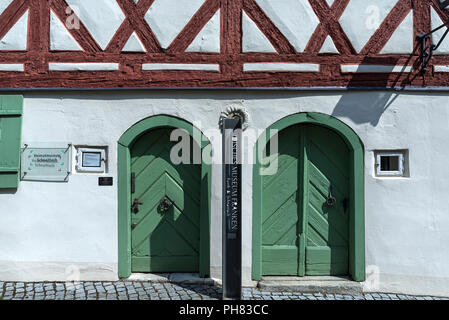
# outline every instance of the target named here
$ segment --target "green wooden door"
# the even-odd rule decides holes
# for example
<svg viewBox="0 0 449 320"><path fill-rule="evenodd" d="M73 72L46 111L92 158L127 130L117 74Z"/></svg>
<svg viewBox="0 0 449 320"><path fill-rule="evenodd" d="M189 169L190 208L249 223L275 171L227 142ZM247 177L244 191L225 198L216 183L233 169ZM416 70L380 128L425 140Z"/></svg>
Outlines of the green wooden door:
<svg viewBox="0 0 449 320"><path fill-rule="evenodd" d="M282 130L278 135L279 148L278 170L276 174L262 177L262 275L344 275L348 273L348 232L349 214L347 210L349 203L349 150L340 136L331 130L315 125L295 125ZM336 199L335 204L326 202L332 197Z"/></svg>
<svg viewBox="0 0 449 320"><path fill-rule="evenodd" d="M193 164L184 164L174 165L170 159L170 152L175 143L170 141L171 128L163 128L150 131L139 138L131 148L131 172L135 173L135 191L131 196L131 200L140 202L137 214L131 209L131 221L132 225L131 238L132 259L131 263L133 272L199 272L200 210L200 191L201 165ZM160 203L165 197L174 204L166 211L162 210Z"/></svg>

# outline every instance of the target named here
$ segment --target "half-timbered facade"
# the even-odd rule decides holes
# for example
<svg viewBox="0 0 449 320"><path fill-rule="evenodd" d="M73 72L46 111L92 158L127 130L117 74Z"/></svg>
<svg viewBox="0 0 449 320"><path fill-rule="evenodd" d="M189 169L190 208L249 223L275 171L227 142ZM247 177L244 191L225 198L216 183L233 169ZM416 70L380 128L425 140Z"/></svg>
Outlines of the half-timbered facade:
<svg viewBox="0 0 449 320"><path fill-rule="evenodd" d="M445 197L449 188L446 143L449 137L449 37L444 39L446 26L433 33L426 44L441 42L423 71L421 36L449 20L449 13L434 0L0 0L0 255L0 280L66 280L76 275L80 280L110 280L129 277L133 273L190 272L221 279L221 141L218 123L222 111L239 110L248 117L244 133L243 198L243 277L245 285L253 285L265 276L345 276L364 284L364 290L424 294L449 295L449 256L444 244L448 242L449 217ZM56 182L44 174L33 179L32 149L65 147L72 152L68 160L60 163L68 175ZM172 136L173 128L188 131L193 148L198 146L204 156L193 164L174 164L171 151L176 147ZM276 170L265 175L256 155L267 150L266 136L278 140ZM49 154L36 163L51 162ZM98 154L99 166L91 165Z"/></svg>

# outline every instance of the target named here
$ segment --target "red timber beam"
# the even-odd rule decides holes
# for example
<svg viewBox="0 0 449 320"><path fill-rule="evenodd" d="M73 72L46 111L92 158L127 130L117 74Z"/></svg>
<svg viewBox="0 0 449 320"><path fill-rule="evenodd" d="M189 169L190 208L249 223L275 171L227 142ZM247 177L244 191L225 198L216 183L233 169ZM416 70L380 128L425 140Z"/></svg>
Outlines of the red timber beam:
<svg viewBox="0 0 449 320"><path fill-rule="evenodd" d="M200 8L166 50L162 49L156 37L144 17L155 0L140 0L137 4L131 0L116 0L126 17L107 46L103 51L82 21L79 29L68 30L81 47L82 51L50 51L50 9L62 22L76 14L69 9L66 0L14 0L0 16L0 39L4 37L25 12L29 11L28 42L27 51L0 50L0 64L24 64L24 72L0 71L0 88L45 87L80 88L163 87L267 87L356 86L384 87L395 86L446 86L449 82L449 73L434 73L432 67L424 76L419 74L419 49L410 54L380 54L381 50L407 15L413 10L414 36L431 30L430 7L434 8L443 21L449 20L449 14L439 9L437 0L399 0L393 9L361 51L357 53L341 26L339 21L350 0L335 0L331 6L324 0L308 0L320 22L303 52L296 52L293 46L255 0L206 0ZM221 14L221 53L203 53L185 52L189 45L219 9ZM275 49L276 53L242 53L242 9L251 18ZM243 72L244 63L278 63L282 62L320 64L320 72ZM406 65L416 67L412 73L359 74L342 73L339 67L343 64ZM62 62L73 63L88 62L119 63L119 71L49 71L48 62ZM143 63L218 64L221 71L142 71ZM134 31L148 52L142 53L123 53L123 48ZM318 53L328 35L332 38L339 54ZM435 55L431 61L433 65L449 65L449 55Z"/></svg>

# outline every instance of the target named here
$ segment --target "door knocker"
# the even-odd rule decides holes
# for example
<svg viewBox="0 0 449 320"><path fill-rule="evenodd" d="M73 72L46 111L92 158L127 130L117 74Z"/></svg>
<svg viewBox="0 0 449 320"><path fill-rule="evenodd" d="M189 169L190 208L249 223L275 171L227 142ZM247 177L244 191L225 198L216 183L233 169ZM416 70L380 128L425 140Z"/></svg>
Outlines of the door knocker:
<svg viewBox="0 0 449 320"><path fill-rule="evenodd" d="M328 196L326 200L326 202L327 206L331 206L329 207L335 206L336 202L337 202L336 198L332 195L332 186L329 186L329 191Z"/></svg>
<svg viewBox="0 0 449 320"><path fill-rule="evenodd" d="M173 202L167 197L165 196L160 202L158 208L158 209L161 213L165 213L173 206Z"/></svg>

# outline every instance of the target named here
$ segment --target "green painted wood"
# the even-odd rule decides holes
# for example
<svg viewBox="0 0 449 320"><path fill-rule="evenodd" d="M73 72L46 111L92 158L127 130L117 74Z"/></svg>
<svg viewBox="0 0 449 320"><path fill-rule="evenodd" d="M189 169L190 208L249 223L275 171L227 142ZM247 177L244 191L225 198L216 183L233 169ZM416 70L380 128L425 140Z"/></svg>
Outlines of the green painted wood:
<svg viewBox="0 0 449 320"><path fill-rule="evenodd" d="M118 208L118 238L119 242L118 247L118 272L120 278L127 278L131 273L132 257L131 250L131 211L130 213L131 199L130 179L132 162L131 160L130 149L139 139L143 135L151 130L155 130L159 128L178 128L186 130L199 146L201 144L202 151L210 149L210 142L200 131L191 124L183 120L173 117L160 115L147 118L137 123L125 132L120 139L118 143L118 197L119 201ZM211 165L203 162L200 166L200 195L199 218L200 233L199 260L195 257L196 263L199 263L199 272L202 277L207 277L210 273L210 205ZM173 169L170 173L177 179L182 173L177 174ZM155 262L149 263L148 260L144 264L153 266L157 269L158 268ZM175 184L169 184L168 191L173 192L177 187L170 188L170 186L175 186ZM137 262L135 269L142 270ZM159 260L164 264L165 258L160 257ZM138 148L145 157L145 150ZM148 259L136 257L137 261ZM138 166L137 159L132 163ZM179 201L181 207L186 204ZM157 198L158 194L153 194L153 196ZM156 135L155 137L154 141L158 141ZM179 216L178 212L172 214ZM178 259L183 259L179 255ZM198 271L198 267L193 268ZM151 197L146 200L150 201ZM189 270L193 270L190 266ZM187 272L183 270L179 272Z"/></svg>
<svg viewBox="0 0 449 320"><path fill-rule="evenodd" d="M308 249L306 255L307 262L306 267L306 274L310 276L335 275L343 275L347 274L348 270L348 252L347 247L333 247L332 249L326 248L322 248L313 247Z"/></svg>
<svg viewBox="0 0 449 320"><path fill-rule="evenodd" d="M129 149L125 146L118 144L118 273L120 278L125 278L130 276L131 272L131 212L130 208L131 200L131 183L130 179L131 175L130 166L130 156Z"/></svg>
<svg viewBox="0 0 449 320"><path fill-rule="evenodd" d="M297 143L299 138L299 126L294 126L284 130L279 133L279 159L278 157L279 169L275 175L268 176L264 176L262 180L263 191L262 204L262 271L264 275L281 275L298 274L299 247L300 247L298 235L301 227L298 213L302 204L302 197L300 188L301 182L299 181L301 168L298 160L301 154L300 145Z"/></svg>
<svg viewBox="0 0 449 320"><path fill-rule="evenodd" d="M278 246L264 246L262 250L262 255L263 259L262 264L262 271L263 275L290 275L298 273L298 267L297 263L292 263L292 261L297 261L298 259L299 251L297 247L288 245L289 246L276 245Z"/></svg>
<svg viewBox="0 0 449 320"><path fill-rule="evenodd" d="M211 196L211 166L203 162L201 166L201 199L200 210L201 214L200 223L200 263L199 267L200 271L200 277L210 277L210 216L211 206L210 202ZM211 150L211 144L205 147L206 152L210 148Z"/></svg>
<svg viewBox="0 0 449 320"><path fill-rule="evenodd" d="M136 226L131 232L131 243L132 255L131 268L133 272L199 272L200 226L201 174L201 166L196 164L184 164L174 165L170 158L170 152L177 142L170 141L170 134L174 128L158 128L142 135L131 148L131 171L136 173L136 191L131 197L131 202L136 200L142 203L137 214L131 213L131 223ZM160 212L159 203L165 196L173 202L173 206L166 212ZM133 261L139 261L139 267L135 269ZM143 261L148 261L145 269Z"/></svg>
<svg viewBox="0 0 449 320"><path fill-rule="evenodd" d="M197 257L188 256L184 257L180 256L176 257L165 256L163 257L158 257L157 259L153 259L150 257L133 257L132 260L133 272L148 272L148 266L152 266L151 267L152 272L157 272L162 273L166 272L167 265L178 265L177 272L196 272L199 268L199 261Z"/></svg>
<svg viewBox="0 0 449 320"><path fill-rule="evenodd" d="M21 139L22 118L23 102L23 97L19 95L2 95L0 98L0 188L18 188L20 177L20 161Z"/></svg>
<svg viewBox="0 0 449 320"><path fill-rule="evenodd" d="M333 131L322 126L304 124L305 130L307 157L305 161L308 169L307 185L308 193L308 204L305 209L307 218L307 240L305 265L306 269L305 275L345 275L349 273L349 262L348 258L349 238L348 228L349 222L349 213L345 212L343 203L345 198L349 199L349 150L344 140ZM326 201L331 185L333 195L337 201L334 206L327 206Z"/></svg>
<svg viewBox="0 0 449 320"><path fill-rule="evenodd" d="M349 151L345 143L335 132L322 126L303 124L289 127L279 133L279 169L275 175L263 177L262 218L262 239L263 275L343 275L348 273L348 217L343 208L343 199L349 198L349 164L348 157ZM325 205L330 186L332 186L333 194L337 199L337 204L332 207ZM313 254L318 248L320 252L326 251L331 257ZM292 256L294 251L296 259L286 259ZM340 258L343 253L346 260Z"/></svg>
<svg viewBox="0 0 449 320"><path fill-rule="evenodd" d="M347 147L348 179L349 209L347 214L349 221L346 231L341 229L342 224L336 223L341 220L341 208L337 205L331 219L337 225L336 229L344 235L340 237L332 236L332 251L337 252L340 246L334 244L337 238L344 243L345 235L350 238L347 246L349 265L349 272L354 281L365 281L365 250L364 227L364 152L363 145L358 137L347 125L331 116L317 113L300 113L292 115L280 120L269 127L258 141L255 147L255 158L266 145L259 141L268 141L276 132L298 124L315 124L332 130L343 140ZM263 181L268 179L261 175L261 164L256 160L253 169L253 248L252 272L253 280L261 280L264 262L262 245L263 231L262 227L264 206L263 193ZM332 266L333 272L342 273L339 268L348 269L348 264L332 263L327 262L317 263L309 254L309 266L316 266L316 268L307 268L308 274L315 275L326 272L330 274ZM310 196L307 202L307 208L319 201L323 194L326 187L326 179L318 179L324 173L316 170L311 172L309 176L313 174L315 178L315 191L306 194ZM309 251L313 251L315 247L325 247L329 240L323 239L323 235L311 228L307 233L307 240ZM328 181L337 181L340 188L342 182L340 162L333 163L334 168L330 171ZM311 164L303 163L304 171L311 169L319 168L323 157L319 157ZM299 245L300 251L305 241L306 235L301 232ZM335 153L335 147L332 143L328 148L332 154ZM313 219L314 223L319 222L323 228L323 219ZM304 153L310 150L311 154L317 154L317 150L308 149ZM337 189L336 193L340 196L345 193ZM341 257L342 253L335 253L332 255ZM324 227L328 221L324 220ZM297 260L301 261L298 255Z"/></svg>
<svg viewBox="0 0 449 320"><path fill-rule="evenodd" d="M299 232L300 242L300 249L298 265L299 265L298 272L298 276L305 276L306 272L306 250L308 234L308 217L305 213L308 205L309 199L309 191L307 187L308 178L309 172L308 165L308 155L306 146L307 142L307 138L304 126L297 125L299 128L299 135L300 157L298 160L301 168L299 181L300 185L299 187L301 191L302 203L300 210L298 214L300 221L300 228Z"/></svg>

